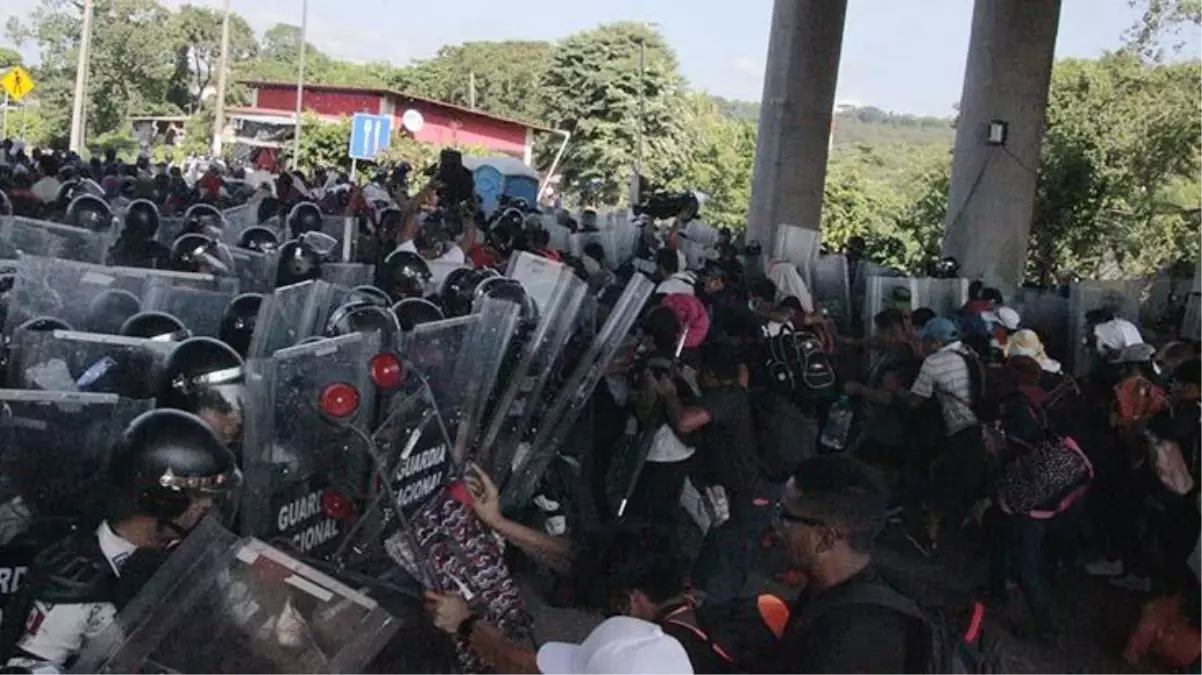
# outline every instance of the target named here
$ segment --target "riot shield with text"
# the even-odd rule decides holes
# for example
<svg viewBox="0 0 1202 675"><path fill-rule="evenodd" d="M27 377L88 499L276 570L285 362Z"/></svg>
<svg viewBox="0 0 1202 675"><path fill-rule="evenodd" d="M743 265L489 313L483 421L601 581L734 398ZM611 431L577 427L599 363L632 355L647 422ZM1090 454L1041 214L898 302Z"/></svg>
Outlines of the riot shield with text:
<svg viewBox="0 0 1202 675"><path fill-rule="evenodd" d="M97 264L104 264L108 244L101 234L77 227L57 223L18 216L14 216L0 227L0 239L4 240L13 249L23 254L59 258Z"/></svg>
<svg viewBox="0 0 1202 675"><path fill-rule="evenodd" d="M155 383L167 359L178 343L112 335L56 330L52 331L21 331L12 337L8 381L22 388L34 390L114 394L133 399L153 399Z"/></svg>
<svg viewBox="0 0 1202 675"><path fill-rule="evenodd" d="M532 498L547 467L564 444L605 371L622 345L654 290L655 284L642 274L637 273L632 276L599 332L564 384L558 396L538 424L528 451L515 458L513 472L504 486L502 494L502 506L508 509L522 507Z"/></svg>
<svg viewBox="0 0 1202 675"><path fill-rule="evenodd" d="M373 421L376 394L370 376L370 362L380 349L377 336L356 333L277 350L269 358L253 359L248 363L247 394L249 401L244 438L245 488L242 513L244 533L313 557L322 558L337 549L350 526L349 521L370 495L371 450L363 445Z"/></svg>
<svg viewBox="0 0 1202 675"><path fill-rule="evenodd" d="M233 293L171 286L156 279L148 288L143 304L144 309L150 311L159 311L173 315L180 320L193 336L219 337L221 321L227 308L237 294Z"/></svg>
<svg viewBox="0 0 1202 675"><path fill-rule="evenodd" d="M138 415L150 409L150 401L135 401L108 394L13 390L0 390L0 480L4 502L0 509L0 547L15 546L32 537L46 544L55 539L54 534L65 534L70 526L91 518L98 523L108 496L105 477L112 449L127 425Z"/></svg>
<svg viewBox="0 0 1202 675"><path fill-rule="evenodd" d="M520 281L523 287L539 306L538 325L524 329L518 340L520 347L515 359L502 372L503 389L497 398L478 449L479 457L498 484L507 478L519 449L538 411L549 376L575 327L577 316L587 294L587 286L568 267L521 253L510 265L511 278Z"/></svg>
<svg viewBox="0 0 1202 675"><path fill-rule="evenodd" d="M109 630L88 642L71 672L86 673L361 673L400 626L375 600L259 540L235 535L210 518L202 522L184 541L131 602L124 607Z"/></svg>
<svg viewBox="0 0 1202 675"><path fill-rule="evenodd" d="M237 280L229 278L141 268L111 267L58 259L24 256L19 262L5 327L6 334L11 334L12 329L31 318L49 316L62 319L75 329L88 326L97 312L108 313L112 311L106 301L112 292L122 291L142 302L153 284L229 292L237 292Z"/></svg>

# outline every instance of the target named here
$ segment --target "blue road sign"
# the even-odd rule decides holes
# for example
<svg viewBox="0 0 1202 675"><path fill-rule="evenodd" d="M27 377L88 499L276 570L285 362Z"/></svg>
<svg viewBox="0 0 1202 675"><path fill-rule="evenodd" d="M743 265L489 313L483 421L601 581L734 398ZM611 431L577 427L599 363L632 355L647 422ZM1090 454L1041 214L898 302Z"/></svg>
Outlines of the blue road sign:
<svg viewBox="0 0 1202 675"><path fill-rule="evenodd" d="M374 160L378 153L389 146L392 122L391 116L356 113L352 119L352 130L348 154L352 159L367 160Z"/></svg>

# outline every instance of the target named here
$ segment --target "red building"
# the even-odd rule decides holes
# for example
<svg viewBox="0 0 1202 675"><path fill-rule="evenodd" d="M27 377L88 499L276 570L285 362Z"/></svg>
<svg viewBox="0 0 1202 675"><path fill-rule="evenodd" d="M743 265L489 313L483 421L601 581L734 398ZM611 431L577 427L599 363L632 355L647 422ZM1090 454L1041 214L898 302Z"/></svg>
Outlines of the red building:
<svg viewBox="0 0 1202 675"><path fill-rule="evenodd" d="M393 130L403 130L402 117L413 110L421 117L415 131L404 131L417 140L435 145L451 144L481 146L517 158L530 166L534 131L551 131L545 127L447 103L386 89L317 84L307 84L303 91L302 108L330 121L360 113L387 115L393 117ZM296 83L243 81L251 90L251 108L231 108L228 112L231 123L293 124L296 101ZM411 114L410 119L420 119Z"/></svg>

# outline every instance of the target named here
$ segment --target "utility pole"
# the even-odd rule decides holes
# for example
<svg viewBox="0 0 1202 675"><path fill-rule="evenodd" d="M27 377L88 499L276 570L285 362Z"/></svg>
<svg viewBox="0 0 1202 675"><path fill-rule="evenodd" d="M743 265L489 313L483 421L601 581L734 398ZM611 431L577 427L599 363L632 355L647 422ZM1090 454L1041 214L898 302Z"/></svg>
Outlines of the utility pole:
<svg viewBox="0 0 1202 675"><path fill-rule="evenodd" d="M645 42L640 40L639 44L638 65L639 87L639 102L637 143L636 160L636 171L641 175L643 168L643 155L645 112Z"/></svg>
<svg viewBox="0 0 1202 675"><path fill-rule="evenodd" d="M301 125L301 119L304 85L306 50L307 32L308 0L303 0L302 7L302 20L299 50L299 63L296 93L295 122L292 165L294 170L299 169L300 155Z"/></svg>
<svg viewBox="0 0 1202 675"><path fill-rule="evenodd" d="M223 137L225 122L225 102L229 53L231 12L231 0L224 0L220 58L219 59L217 88L215 103L215 115L212 144L212 154L214 159L219 159L222 154Z"/></svg>
<svg viewBox="0 0 1202 675"><path fill-rule="evenodd" d="M84 144L86 125L86 104L87 78L89 65L94 7L93 0L83 0L83 7L82 26L75 84L69 149L76 153L81 153Z"/></svg>
<svg viewBox="0 0 1202 675"><path fill-rule="evenodd" d="M476 107L476 83L474 71L469 71L469 107L474 110Z"/></svg>

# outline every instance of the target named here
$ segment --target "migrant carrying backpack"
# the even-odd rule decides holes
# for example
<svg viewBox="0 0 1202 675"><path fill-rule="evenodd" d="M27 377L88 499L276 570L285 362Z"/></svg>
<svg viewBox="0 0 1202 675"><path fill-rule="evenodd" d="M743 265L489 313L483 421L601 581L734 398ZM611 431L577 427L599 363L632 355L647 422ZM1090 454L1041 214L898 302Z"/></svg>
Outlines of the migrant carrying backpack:
<svg viewBox="0 0 1202 675"><path fill-rule="evenodd" d="M661 626L676 627L690 632L711 648L715 656L713 662L725 664L724 672L752 672L764 654L773 652L781 638L788 623L790 612L784 601L775 596L766 594L753 598L748 598L719 603L706 603L696 608L691 604L681 606L662 616L658 622Z"/></svg>
<svg viewBox="0 0 1202 675"><path fill-rule="evenodd" d="M856 604L878 605L921 621L926 629L923 634L930 642L921 653L926 659L926 667L914 672L967 674L978 673L1004 673L1003 665L993 644L987 642L983 634L984 606L975 601L962 621L939 610L922 606L904 595L882 580L870 580L827 592L803 609L796 620L804 627L811 626L821 616L830 610Z"/></svg>
<svg viewBox="0 0 1202 675"><path fill-rule="evenodd" d="M1002 467L997 483L997 494L1000 507L1007 513L1025 515L1034 519L1048 519L1068 509L1086 492L1094 477L1092 464L1073 438L1056 433L1050 427L1045 411L1037 406L1031 406L1032 412L1041 425L1044 440L1034 448L1013 435L1008 441L1022 451Z"/></svg>
<svg viewBox="0 0 1202 675"><path fill-rule="evenodd" d="M836 373L829 355L824 350L823 341L814 333L807 331L796 331L786 323L778 335L766 337L766 361L765 366L770 385L775 391L800 404L811 403L820 403L832 400L838 396Z"/></svg>

